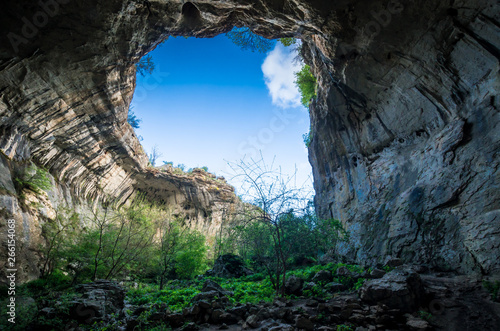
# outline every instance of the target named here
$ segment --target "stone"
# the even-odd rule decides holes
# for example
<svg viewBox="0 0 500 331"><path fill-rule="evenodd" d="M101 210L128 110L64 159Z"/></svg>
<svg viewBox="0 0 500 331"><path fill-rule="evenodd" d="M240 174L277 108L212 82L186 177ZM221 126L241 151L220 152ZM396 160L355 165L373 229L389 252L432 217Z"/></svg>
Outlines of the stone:
<svg viewBox="0 0 500 331"><path fill-rule="evenodd" d="M96 280L95 282L76 286L75 290L82 295L72 300L69 312L71 318L82 323L89 324L93 324L94 322L107 319L110 315L121 316L124 305L125 293L124 289L115 282L104 280Z"/></svg>
<svg viewBox="0 0 500 331"><path fill-rule="evenodd" d="M339 276L348 277L352 277L352 273L347 267L343 266L341 266L336 270L336 274Z"/></svg>
<svg viewBox="0 0 500 331"><path fill-rule="evenodd" d="M243 276L247 276L253 274L251 270L246 267L244 261L239 256L232 254L226 254L218 257L214 263L214 267L205 273L210 276L225 278L238 278Z"/></svg>
<svg viewBox="0 0 500 331"><path fill-rule="evenodd" d="M195 331L200 330L200 327L193 322L189 322L180 329L183 331Z"/></svg>
<svg viewBox="0 0 500 331"><path fill-rule="evenodd" d="M361 300L369 304L384 304L390 309L399 309L403 312L413 312L418 308L425 292L420 276L415 273L406 274L403 272L398 273L394 271L385 275L380 279L366 281L359 291Z"/></svg>
<svg viewBox="0 0 500 331"><path fill-rule="evenodd" d="M254 328L258 328L260 324L260 320L258 316L256 315L251 315L246 319L246 323L251 327Z"/></svg>
<svg viewBox="0 0 500 331"><path fill-rule="evenodd" d="M302 316L298 316L296 319L295 323L295 327L298 329L309 330L314 330L314 324L309 318Z"/></svg>
<svg viewBox="0 0 500 331"><path fill-rule="evenodd" d="M315 274L311 281L316 283L320 282L327 283L332 281L333 277L331 272L327 270L321 270Z"/></svg>
<svg viewBox="0 0 500 331"><path fill-rule="evenodd" d="M218 324L220 322L222 314L224 314L224 310L218 309L214 309L216 310L213 310L211 315L211 319L214 324Z"/></svg>
<svg viewBox="0 0 500 331"><path fill-rule="evenodd" d="M286 279L285 288L285 290L286 294L291 295L291 294L295 295L299 295L302 293L302 289L304 282L304 280L296 276L292 275Z"/></svg>
<svg viewBox="0 0 500 331"><path fill-rule="evenodd" d="M194 302L210 302L218 298L222 302L228 303L226 296L230 296L234 293L230 291L225 291L220 285L215 282L211 280L206 280L201 290L202 292L198 293L192 300ZM203 303L199 306L202 308L207 304ZM212 304L209 305L212 306Z"/></svg>
<svg viewBox="0 0 500 331"><path fill-rule="evenodd" d="M384 266L387 266L393 268L400 266L404 263L403 262L401 259L392 257L393 256L387 256L384 262Z"/></svg>
<svg viewBox="0 0 500 331"><path fill-rule="evenodd" d="M384 270L378 269L373 269L370 273L370 277L378 279L378 278L382 278L386 273Z"/></svg>
<svg viewBox="0 0 500 331"><path fill-rule="evenodd" d="M339 292L347 290L347 286L343 284L333 282L325 285L325 289L333 293Z"/></svg>
<svg viewBox="0 0 500 331"><path fill-rule="evenodd" d="M245 306L237 306L227 311L234 315L239 316L243 318L247 314L248 310L249 309Z"/></svg>
<svg viewBox="0 0 500 331"><path fill-rule="evenodd" d="M202 309L206 309L204 310L211 308L211 304L208 302L204 300L200 300L202 301L198 301L197 305Z"/></svg>
<svg viewBox="0 0 500 331"><path fill-rule="evenodd" d="M293 326L286 324L281 324L277 326L274 326L268 329L268 331L293 331L295 330Z"/></svg>
<svg viewBox="0 0 500 331"><path fill-rule="evenodd" d="M185 317L181 314L177 313L172 313L174 314L170 314L165 317L165 322L169 324L172 327L179 327L183 325L185 321Z"/></svg>
<svg viewBox="0 0 500 331"><path fill-rule="evenodd" d="M415 318L411 318L407 320L406 326L411 330L429 330L430 326L428 322L422 319Z"/></svg>
<svg viewBox="0 0 500 331"><path fill-rule="evenodd" d="M238 323L238 319L239 320L237 316L228 312L225 312L219 316L219 321L223 322L224 324L231 325Z"/></svg>

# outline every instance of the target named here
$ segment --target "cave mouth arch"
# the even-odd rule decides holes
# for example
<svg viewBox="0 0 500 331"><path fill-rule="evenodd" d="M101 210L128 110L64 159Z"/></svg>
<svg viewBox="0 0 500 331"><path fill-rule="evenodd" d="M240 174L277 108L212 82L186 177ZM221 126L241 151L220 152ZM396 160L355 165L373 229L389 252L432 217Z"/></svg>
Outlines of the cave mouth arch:
<svg viewBox="0 0 500 331"><path fill-rule="evenodd" d="M149 54L157 66L153 75L137 75L137 85L132 104L134 113L143 120L136 134L145 138L142 142L146 152L151 156L153 147L157 146L161 156L154 164L158 167L165 161L173 166L185 165L185 170L206 167L217 174L229 178L227 164L224 160L235 162L245 157L257 159L261 150L267 160L276 156L288 173L295 171L292 166L296 164L302 174L300 181L304 183L311 173L303 136L309 129L309 114L301 104L294 82L293 71L299 71L299 64L295 62L296 48L286 48L276 41L267 53L244 51L223 35L215 38L168 38L166 42ZM282 89L273 93L287 93L292 86L295 90L292 101L278 100L283 104L288 102L285 109L273 102L269 87L265 82L265 74L283 75L286 69L292 70L288 75L288 80ZM266 67L275 67L281 59L293 68L281 65L277 73L262 69L265 62L269 63ZM279 83L283 77L278 77L269 84ZM195 52L201 48L203 57ZM165 100L162 105L158 105L160 99ZM197 155L196 161L190 154ZM219 161L212 160L217 156Z"/></svg>

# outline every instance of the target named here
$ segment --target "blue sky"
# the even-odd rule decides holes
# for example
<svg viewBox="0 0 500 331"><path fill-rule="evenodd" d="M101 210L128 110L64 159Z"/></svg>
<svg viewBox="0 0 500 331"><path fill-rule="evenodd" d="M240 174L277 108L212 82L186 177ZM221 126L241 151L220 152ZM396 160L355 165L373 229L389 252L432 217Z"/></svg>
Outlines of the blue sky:
<svg viewBox="0 0 500 331"><path fill-rule="evenodd" d="M156 66L154 73L143 77L138 74L136 91L132 103L134 114L143 121L135 132L143 138L142 144L148 154L155 145L163 155L157 165L161 165L165 161L173 161L174 165L183 164L188 168L207 166L210 172L226 177L231 184L232 173L226 162L237 162L243 158L258 158L261 152L268 164L275 158L275 165L281 167L284 173L292 174L297 167L297 180L300 184L310 178L311 171L302 135L309 131L309 116L307 111L300 103L300 97L293 83L293 72L299 70L301 65L292 59L297 55L290 49L278 44L266 54L242 50L223 35L211 39L183 38L170 38L150 53Z"/></svg>

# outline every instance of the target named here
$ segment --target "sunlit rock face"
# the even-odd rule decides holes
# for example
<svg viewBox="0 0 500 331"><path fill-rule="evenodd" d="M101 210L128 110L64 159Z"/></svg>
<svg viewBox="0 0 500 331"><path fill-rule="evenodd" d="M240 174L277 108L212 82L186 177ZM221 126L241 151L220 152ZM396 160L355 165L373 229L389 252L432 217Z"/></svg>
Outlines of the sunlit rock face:
<svg viewBox="0 0 500 331"><path fill-rule="evenodd" d="M147 158L126 118L135 87L135 63L169 35L211 37L228 31L234 26L246 25L265 37L300 37L304 40L303 54L318 78L318 97L311 105L313 139L309 149L314 175L317 208L321 216L340 218L351 232L353 246L346 252L360 261L371 263L389 255L446 269L492 273L499 271L500 223L498 183L499 119L498 108L499 8L495 1L355 1L188 1L48 0L39 2L20 0L3 3L0 24L3 32L0 38L0 143L5 181L14 166L29 159L47 168L68 197L81 204L115 198L124 203L141 192L152 200L169 204L186 213L192 223L209 232L217 230L222 209L236 202L231 186L221 184L216 190L207 178L186 177L147 168ZM9 211L6 200L18 200L4 188L1 201L2 233L6 233L5 220L26 211ZM35 227L35 213L22 219L26 228ZM26 278L37 276L35 260L25 271ZM35 241L26 237L22 249L33 249Z"/></svg>

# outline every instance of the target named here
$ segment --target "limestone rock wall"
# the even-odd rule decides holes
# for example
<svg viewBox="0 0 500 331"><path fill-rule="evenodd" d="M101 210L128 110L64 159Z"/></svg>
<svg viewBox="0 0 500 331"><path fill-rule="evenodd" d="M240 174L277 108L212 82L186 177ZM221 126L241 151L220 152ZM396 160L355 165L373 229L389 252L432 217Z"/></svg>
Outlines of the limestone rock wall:
<svg viewBox="0 0 500 331"><path fill-rule="evenodd" d="M321 216L340 218L352 233L354 247L347 252L359 260L373 262L390 254L411 261L429 263L440 268L491 273L499 271L498 116L499 11L497 2L490 0L412 1L396 0L378 1L356 0L324 1L312 0L206 1L157 0L143 1L93 0L87 1L49 0L38 2L20 0L3 3L0 25L4 33L0 37L0 126L2 150L6 158L29 158L48 169L56 181L68 189L70 195L84 201L100 201L112 197L125 202L140 192L152 199L177 206L188 214L193 223L209 231L214 230L212 215L220 215L222 207L235 201L229 185L215 189L203 178L190 178L148 169L146 156L126 119L135 84L135 63L169 35L209 37L229 31L234 25L246 25L265 37L300 37L304 40L303 53L318 79L318 96L311 106L313 140L309 151L314 174L317 208Z"/></svg>
<svg viewBox="0 0 500 331"><path fill-rule="evenodd" d="M497 1L385 1L372 3L358 2L346 12L341 31L335 38L324 41L313 38L307 53L320 79L319 97L311 109L313 140L309 150L314 173L317 206L322 216L340 218L352 232L354 248L349 252L358 260L373 263L391 254L416 263L425 263L437 268L488 273L500 273L500 206L499 179L500 125L499 102L500 8Z"/></svg>

